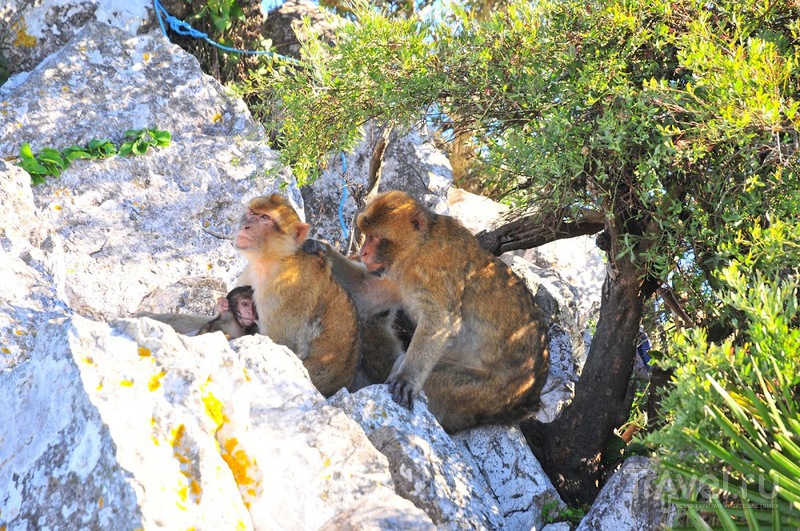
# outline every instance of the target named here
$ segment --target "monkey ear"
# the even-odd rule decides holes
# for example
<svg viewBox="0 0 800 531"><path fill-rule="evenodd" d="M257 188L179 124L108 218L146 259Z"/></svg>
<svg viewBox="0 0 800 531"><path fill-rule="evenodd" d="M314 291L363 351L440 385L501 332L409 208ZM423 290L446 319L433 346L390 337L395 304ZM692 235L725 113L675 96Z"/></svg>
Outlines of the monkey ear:
<svg viewBox="0 0 800 531"><path fill-rule="evenodd" d="M295 232L295 240L297 244L301 243L305 240L307 236L309 231L310 225L305 223L297 224Z"/></svg>
<svg viewBox="0 0 800 531"><path fill-rule="evenodd" d="M428 225L428 220L425 212L421 210L416 210L412 215L410 220L414 229L419 232L422 232L426 230Z"/></svg>

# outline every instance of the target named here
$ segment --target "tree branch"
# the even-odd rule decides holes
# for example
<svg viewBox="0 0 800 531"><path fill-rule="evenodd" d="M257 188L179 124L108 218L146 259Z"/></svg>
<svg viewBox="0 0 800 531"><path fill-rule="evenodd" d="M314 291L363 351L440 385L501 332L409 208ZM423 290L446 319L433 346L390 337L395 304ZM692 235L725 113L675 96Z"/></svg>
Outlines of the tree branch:
<svg viewBox="0 0 800 531"><path fill-rule="evenodd" d="M553 214L544 218L540 216L525 216L506 224L491 231L483 231L476 235L482 247L497 257L506 252L521 249L531 249L561 239L593 234L603 230L605 219L603 214L599 212L586 210L578 221L563 222L563 214Z"/></svg>

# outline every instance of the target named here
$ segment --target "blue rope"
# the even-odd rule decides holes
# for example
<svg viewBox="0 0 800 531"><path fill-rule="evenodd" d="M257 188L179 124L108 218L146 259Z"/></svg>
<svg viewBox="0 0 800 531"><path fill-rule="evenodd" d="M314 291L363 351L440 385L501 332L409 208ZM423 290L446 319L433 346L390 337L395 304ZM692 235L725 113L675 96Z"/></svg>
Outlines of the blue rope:
<svg viewBox="0 0 800 531"><path fill-rule="evenodd" d="M341 229L344 235L344 239L347 240L349 239L349 231L344 220L343 211L344 204L348 196L348 192L347 183L344 177L346 173L347 169L347 165L345 155L344 153L341 153L341 157L343 170L343 175L342 179L343 187L343 193L342 197L338 206L338 215Z"/></svg>
<svg viewBox="0 0 800 531"><path fill-rule="evenodd" d="M214 41L206 34L195 29L189 24L170 15L162 5L159 0L153 0L156 15L163 34L169 39L164 22L164 18L167 22L171 30L177 34L190 37L204 40L208 43L224 51L234 53L256 55L268 55L294 64L301 65L300 61L281 55L271 51L257 50L244 50L228 47Z"/></svg>

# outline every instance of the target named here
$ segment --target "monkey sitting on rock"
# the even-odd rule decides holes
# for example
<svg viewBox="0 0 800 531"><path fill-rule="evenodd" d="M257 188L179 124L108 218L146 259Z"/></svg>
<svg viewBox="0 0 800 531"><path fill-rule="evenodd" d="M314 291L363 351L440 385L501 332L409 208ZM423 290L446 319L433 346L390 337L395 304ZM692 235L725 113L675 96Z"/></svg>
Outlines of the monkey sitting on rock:
<svg viewBox="0 0 800 531"><path fill-rule="evenodd" d="M445 430L452 433L482 424L518 422L536 412L549 367L549 345L545 323L530 291L508 266L481 248L476 239L462 224L453 218L431 212L404 192L392 191L377 196L358 217L357 224L366 239L360 250L361 263L351 261L325 243L318 242L308 248L327 256L334 276L353 298L361 315L367 317L401 305L417 325L406 353L397 360L385 382L395 401L410 408L416 393L424 389L430 409Z"/></svg>

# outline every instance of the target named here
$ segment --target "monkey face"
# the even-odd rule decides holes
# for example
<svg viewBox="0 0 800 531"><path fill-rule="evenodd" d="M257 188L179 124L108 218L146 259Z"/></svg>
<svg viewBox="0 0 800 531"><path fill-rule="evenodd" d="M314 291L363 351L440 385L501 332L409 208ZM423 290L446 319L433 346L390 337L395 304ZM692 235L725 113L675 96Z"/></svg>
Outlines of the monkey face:
<svg viewBox="0 0 800 531"><path fill-rule="evenodd" d="M361 260L370 272L377 273L390 270L392 264L414 256L421 242L427 234L430 228L429 213L407 194L399 191L392 191L377 196L358 218L358 226L366 238L360 252Z"/></svg>
<svg viewBox="0 0 800 531"><path fill-rule="evenodd" d="M382 272L389 266L390 256L390 244L388 240L374 235L366 235L365 240L359 252L360 259L370 273L377 274Z"/></svg>
<svg viewBox="0 0 800 531"><path fill-rule="evenodd" d="M258 319L254 303L252 298L240 297L232 307L234 314L241 326L246 328L254 324Z"/></svg>
<svg viewBox="0 0 800 531"><path fill-rule="evenodd" d="M297 247L306 237L309 226L301 222L299 217L287 200L277 193L267 197L258 197L251 200L239 228L235 241L235 245L238 250L251 254L255 253L262 256L271 255L285 256L295 251Z"/></svg>
<svg viewBox="0 0 800 531"><path fill-rule="evenodd" d="M249 209L243 218L236 236L235 244L238 250L256 250L271 237L281 232L276 222L268 212L260 212Z"/></svg>

